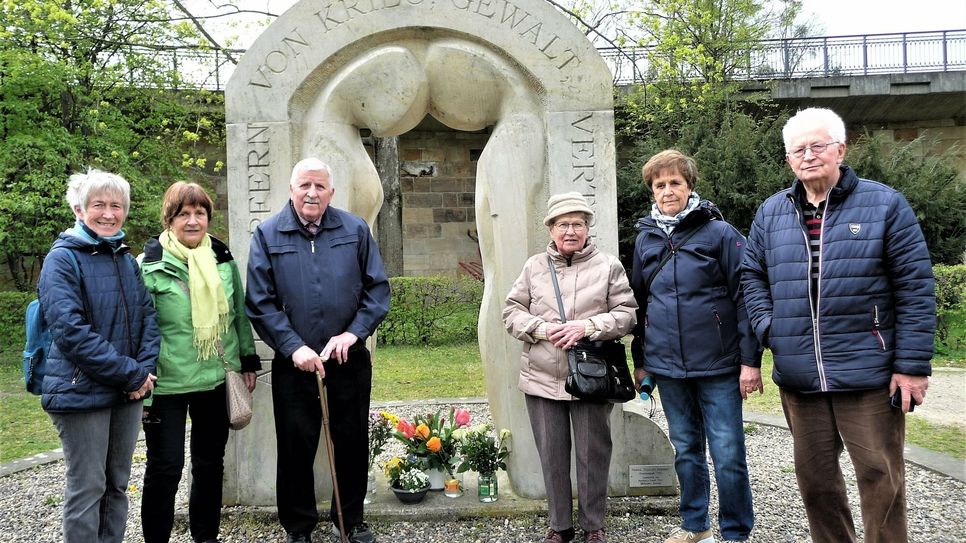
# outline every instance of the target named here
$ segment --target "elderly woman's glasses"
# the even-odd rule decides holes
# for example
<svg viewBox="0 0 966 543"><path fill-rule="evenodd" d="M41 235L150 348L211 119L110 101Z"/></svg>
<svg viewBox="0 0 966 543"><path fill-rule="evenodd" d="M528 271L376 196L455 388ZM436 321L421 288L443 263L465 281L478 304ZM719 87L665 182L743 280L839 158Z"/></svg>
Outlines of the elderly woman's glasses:
<svg viewBox="0 0 966 543"><path fill-rule="evenodd" d="M813 157L823 154L830 145L840 143L834 140L824 143L817 143L807 146L795 149L787 153L788 155L797 159L801 159L805 157L806 151L810 151Z"/></svg>
<svg viewBox="0 0 966 543"><path fill-rule="evenodd" d="M572 228L575 233L579 234L586 230L587 226L586 224L581 222L575 223L571 223L561 222L553 225L554 230L559 233L565 233Z"/></svg>

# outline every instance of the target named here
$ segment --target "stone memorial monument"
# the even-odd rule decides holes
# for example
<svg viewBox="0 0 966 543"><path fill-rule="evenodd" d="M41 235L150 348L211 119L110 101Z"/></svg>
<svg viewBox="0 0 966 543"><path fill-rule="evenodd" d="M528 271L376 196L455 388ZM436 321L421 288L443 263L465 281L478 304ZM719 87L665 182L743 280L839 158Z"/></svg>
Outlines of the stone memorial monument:
<svg viewBox="0 0 966 543"><path fill-rule="evenodd" d="M543 497L543 482L522 395L516 387L522 345L505 332L500 316L504 298L528 256L544 249L550 236L542 222L549 194L577 190L587 196L597 214L594 234L601 249L617 253L615 154L611 73L592 45L566 17L541 0L303 0L284 13L263 33L242 58L226 88L231 251L242 264L247 260L250 234L259 223L287 203L290 169L301 157L316 156L331 164L337 189L333 203L374 223L383 198L379 177L361 141L360 128L382 138L411 131L428 114L451 128L470 131L492 127L492 134L478 161L475 206L486 283L478 331L487 392L496 427L507 427L514 433L508 472L515 493L527 497ZM643 405L637 399L615 410L612 420L614 451L609 477L612 495L668 494L676 492L671 445L662 431L643 414ZM226 504L273 505L275 500L275 445L270 374L265 374L256 390L254 422L244 431L232 434L226 461ZM317 496L326 500L330 494L322 447L316 462Z"/></svg>

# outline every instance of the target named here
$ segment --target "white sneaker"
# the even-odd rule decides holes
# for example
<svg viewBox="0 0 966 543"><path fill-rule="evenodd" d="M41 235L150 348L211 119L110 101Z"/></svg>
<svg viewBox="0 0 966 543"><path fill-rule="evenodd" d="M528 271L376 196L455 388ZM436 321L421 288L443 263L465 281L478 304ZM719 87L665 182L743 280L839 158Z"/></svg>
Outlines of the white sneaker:
<svg viewBox="0 0 966 543"><path fill-rule="evenodd" d="M712 530L710 529L695 533L680 527L674 530L665 541L665 543L715 543Z"/></svg>

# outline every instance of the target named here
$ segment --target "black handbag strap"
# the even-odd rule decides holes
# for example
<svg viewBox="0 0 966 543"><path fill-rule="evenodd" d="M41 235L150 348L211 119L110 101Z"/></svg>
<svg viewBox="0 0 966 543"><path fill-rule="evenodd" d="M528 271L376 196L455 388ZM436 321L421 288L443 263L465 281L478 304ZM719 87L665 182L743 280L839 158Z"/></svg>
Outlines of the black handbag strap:
<svg viewBox="0 0 966 543"><path fill-rule="evenodd" d="M708 223L706 223L692 230L680 241L676 247L672 245L670 251L664 254L658 265L648 278L646 282L643 292L648 293L651 285L655 279L657 275L668 261L700 230ZM669 234L668 239L670 245L671 240L671 236Z"/></svg>
<svg viewBox="0 0 966 543"><path fill-rule="evenodd" d="M547 259L557 302L558 308L562 322L567 322L558 282L552 257L548 254Z"/></svg>

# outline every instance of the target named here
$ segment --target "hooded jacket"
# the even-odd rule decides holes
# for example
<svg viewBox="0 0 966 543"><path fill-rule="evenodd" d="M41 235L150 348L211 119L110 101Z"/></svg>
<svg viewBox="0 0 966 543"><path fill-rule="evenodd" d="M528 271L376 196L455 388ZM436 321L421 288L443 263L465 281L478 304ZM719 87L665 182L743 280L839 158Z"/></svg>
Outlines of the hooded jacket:
<svg viewBox="0 0 966 543"><path fill-rule="evenodd" d="M859 178L850 167L842 166L838 184L830 191L822 223L817 301L814 310L810 301L809 274L811 259L800 194L804 191L800 181L768 198L758 210L749 235L742 278L748 310L756 335L774 352L774 381L781 387L805 393L877 389L889 386L892 374L930 375L936 310L933 277L929 254L916 216L901 193L880 183Z"/></svg>
<svg viewBox="0 0 966 543"><path fill-rule="evenodd" d="M640 231L635 244L631 282L639 307L632 349L635 368L643 368L649 373L668 378L706 377L738 372L740 365L760 367L762 350L750 326L740 285L739 270L746 240L723 216L713 203L703 199L696 209L684 217L669 237L651 217L642 218L637 225ZM668 252L671 258L659 269L648 289L646 283Z"/></svg>
<svg viewBox="0 0 966 543"><path fill-rule="evenodd" d="M530 257L506 298L502 315L507 331L514 337L523 342L518 388L526 394L556 400L575 400L564 388L568 370L567 353L549 341L536 339L533 334L542 323L561 323L547 257L549 253L554 263L567 320L590 319L598 330L588 338L595 341L620 338L629 332L634 325L636 304L622 265L616 257L599 251L591 241L568 259L557 251L554 243L550 242L546 251Z"/></svg>
<svg viewBox="0 0 966 543"><path fill-rule="evenodd" d="M53 341L47 360L48 372L43 382L42 407L50 412L75 412L108 408L129 401L126 394L140 388L150 373L155 373L160 344L160 337L153 306L128 247L120 243L115 247L105 241L86 239L70 231L60 234L45 259L38 285L39 298ZM66 249L74 251L80 273L78 278Z"/></svg>
<svg viewBox="0 0 966 543"><path fill-rule="evenodd" d="M186 263L165 251L157 238L152 238L146 243L140 263L145 285L153 300L156 309L161 338L155 395L176 394L211 390L225 381L225 370L220 355L201 361L193 341L194 335L188 286L188 269ZM244 310L244 291L237 265L226 245L218 239L210 237L217 267L229 306L227 330L221 337L225 360L234 371L255 371L261 368L260 360L255 352L254 341L249 321Z"/></svg>

